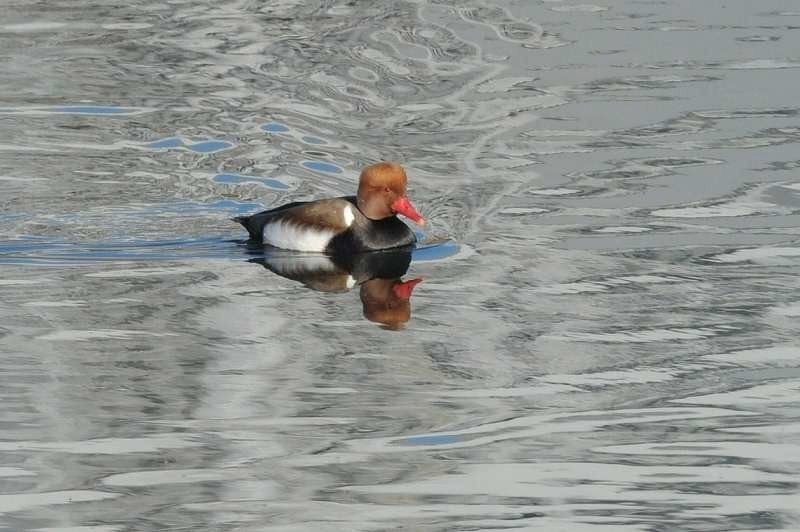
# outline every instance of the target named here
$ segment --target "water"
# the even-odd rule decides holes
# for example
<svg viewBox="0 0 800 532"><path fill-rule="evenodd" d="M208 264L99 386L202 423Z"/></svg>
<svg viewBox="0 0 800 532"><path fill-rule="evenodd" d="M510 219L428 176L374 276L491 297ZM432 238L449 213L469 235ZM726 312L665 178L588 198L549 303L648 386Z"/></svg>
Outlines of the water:
<svg viewBox="0 0 800 532"><path fill-rule="evenodd" d="M160 531L596 530L691 531L800 529L800 342L800 181L799 8L790 0L472 2L80 2L6 2L0 26L0 473L0 530L61 532ZM293 262L296 257L254 249L230 217L291 200L352 193L360 167L384 159L403 162L411 175L411 196L429 222L408 267L369 287L345 266ZM408 305L386 319L380 303L396 284L421 278ZM313 267L329 273L305 283L271 273L268 262L290 276Z"/></svg>

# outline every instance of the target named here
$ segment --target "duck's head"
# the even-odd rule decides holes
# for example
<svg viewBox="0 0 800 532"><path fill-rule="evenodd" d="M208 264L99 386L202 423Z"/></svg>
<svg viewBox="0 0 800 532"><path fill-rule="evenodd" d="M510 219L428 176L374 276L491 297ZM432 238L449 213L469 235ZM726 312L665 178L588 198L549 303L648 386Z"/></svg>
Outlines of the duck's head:
<svg viewBox="0 0 800 532"><path fill-rule="evenodd" d="M382 162L367 167L361 172L357 196L358 209L368 218L374 220L380 220L399 214L403 215L419 225L424 225L425 221L407 197L407 176L402 166L394 163Z"/></svg>

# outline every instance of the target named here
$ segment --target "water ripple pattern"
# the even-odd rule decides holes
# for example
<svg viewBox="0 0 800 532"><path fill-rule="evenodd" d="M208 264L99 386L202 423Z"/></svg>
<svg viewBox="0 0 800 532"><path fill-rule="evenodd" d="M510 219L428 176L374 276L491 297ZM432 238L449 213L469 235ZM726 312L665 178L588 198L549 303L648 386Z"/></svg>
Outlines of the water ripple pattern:
<svg viewBox="0 0 800 532"><path fill-rule="evenodd" d="M800 10L792 0L629 2L617 0L325 2L318 0L93 3L51 0L6 3L0 23L0 493L0 530L64 532L165 531L606 531L776 531L800 529L800 154ZM293 201L354 193L361 167L380 160L397 160L409 169L410 196L428 221L404 279L425 279L413 292L406 328L381 327L364 316L399 310L391 278L369 285L351 275L338 285L279 276L261 266L270 251L246 243L244 230L229 218ZM305 264L325 263L324 257L304 256Z"/></svg>

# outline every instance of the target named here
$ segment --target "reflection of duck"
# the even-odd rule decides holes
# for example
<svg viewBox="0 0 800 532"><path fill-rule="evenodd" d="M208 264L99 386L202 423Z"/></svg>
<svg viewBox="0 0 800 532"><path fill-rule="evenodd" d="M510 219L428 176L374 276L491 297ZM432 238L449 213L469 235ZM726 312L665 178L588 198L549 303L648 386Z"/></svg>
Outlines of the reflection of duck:
<svg viewBox="0 0 800 532"><path fill-rule="evenodd" d="M399 330L410 320L411 312L410 297L415 286L423 281L420 277L404 282L399 279L384 279L376 278L363 283L360 288L360 296L362 303L364 316L367 320L384 325L388 329Z"/></svg>
<svg viewBox="0 0 800 532"><path fill-rule="evenodd" d="M276 252L250 261L259 263L271 271L283 277L297 281L314 290L325 292L347 292L359 284L364 318L394 330L400 329L410 320L411 312L410 300L414 287L421 282L421 278L404 281L401 278L407 271L411 262L411 247L406 247L384 251L378 251L349 255L290 255Z"/></svg>
<svg viewBox="0 0 800 532"><path fill-rule="evenodd" d="M413 244L417 240L410 228L395 216L400 214L421 225L425 222L407 197L407 177L403 167L393 163L380 163L365 168L361 173L357 196L326 199L307 202L294 202L249 216L233 218L247 229L252 240L284 249L341 254L396 248Z"/></svg>

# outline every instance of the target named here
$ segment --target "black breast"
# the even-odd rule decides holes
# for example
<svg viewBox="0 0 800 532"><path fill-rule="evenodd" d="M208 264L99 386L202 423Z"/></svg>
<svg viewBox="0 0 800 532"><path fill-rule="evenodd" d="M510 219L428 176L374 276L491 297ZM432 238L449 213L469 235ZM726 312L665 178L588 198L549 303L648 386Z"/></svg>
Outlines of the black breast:
<svg viewBox="0 0 800 532"><path fill-rule="evenodd" d="M371 220L367 218L355 207L356 217L349 229L332 239L328 246L326 251L333 253L354 253L395 248L413 245L416 241L416 237L413 231L403 222L395 216L381 220ZM355 198L347 198L355 204Z"/></svg>

